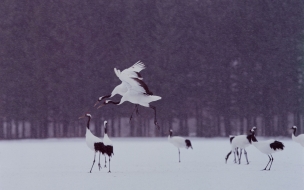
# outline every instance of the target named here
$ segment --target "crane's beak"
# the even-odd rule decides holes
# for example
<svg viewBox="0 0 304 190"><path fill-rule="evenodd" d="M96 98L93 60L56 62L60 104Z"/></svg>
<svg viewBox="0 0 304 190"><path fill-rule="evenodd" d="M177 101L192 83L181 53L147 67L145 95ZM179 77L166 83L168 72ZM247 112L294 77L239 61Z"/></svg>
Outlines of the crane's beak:
<svg viewBox="0 0 304 190"><path fill-rule="evenodd" d="M77 119L81 119L85 117L85 115L81 116Z"/></svg>
<svg viewBox="0 0 304 190"><path fill-rule="evenodd" d="M100 102L99 99L94 105L95 108Z"/></svg>
<svg viewBox="0 0 304 190"><path fill-rule="evenodd" d="M104 103L99 106L96 108L98 109L106 105Z"/></svg>

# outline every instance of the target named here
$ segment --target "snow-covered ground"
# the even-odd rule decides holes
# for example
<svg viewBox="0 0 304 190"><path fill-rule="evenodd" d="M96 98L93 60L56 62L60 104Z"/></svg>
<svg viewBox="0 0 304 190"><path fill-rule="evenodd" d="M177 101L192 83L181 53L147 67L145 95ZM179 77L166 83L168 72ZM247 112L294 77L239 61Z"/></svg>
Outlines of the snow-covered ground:
<svg viewBox="0 0 304 190"><path fill-rule="evenodd" d="M274 160L271 171L260 171L267 165L268 157L260 152L252 146L247 148L250 164L245 166L245 158L242 159L243 163L239 165L233 163L233 154L225 165L225 157L230 149L228 138L191 138L193 150L181 149L181 163L178 163L178 150L167 142L167 138L112 138L114 145L114 156L111 161L111 167L112 173L107 173L108 169L103 167L99 172L97 166L98 158L92 172L88 174L95 154L85 145L85 139L60 139L32 140L0 141L0 190L52 190L56 189L86 190L94 189L115 190L160 190L165 189L176 190L183 189L200 190L205 189L209 190L232 189L260 190L285 189L300 190L304 189L304 148L287 138L280 139L285 145L284 151L273 154ZM104 157L101 157L102 167L104 164ZM258 136L258 140L264 140Z"/></svg>

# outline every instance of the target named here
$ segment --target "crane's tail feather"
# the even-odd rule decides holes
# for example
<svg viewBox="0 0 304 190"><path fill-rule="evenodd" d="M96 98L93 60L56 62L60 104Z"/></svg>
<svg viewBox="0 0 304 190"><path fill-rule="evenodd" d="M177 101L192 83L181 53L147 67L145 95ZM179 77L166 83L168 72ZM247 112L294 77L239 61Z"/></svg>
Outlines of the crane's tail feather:
<svg viewBox="0 0 304 190"><path fill-rule="evenodd" d="M160 96L152 95L149 96L149 97L152 103L152 101L155 101L160 100L162 98Z"/></svg>
<svg viewBox="0 0 304 190"><path fill-rule="evenodd" d="M190 147L192 150L193 148L190 140L186 139L185 141L187 149Z"/></svg>
<svg viewBox="0 0 304 190"><path fill-rule="evenodd" d="M285 146L284 145L282 142L278 141L274 141L274 142L270 144L270 147L274 150L283 150Z"/></svg>

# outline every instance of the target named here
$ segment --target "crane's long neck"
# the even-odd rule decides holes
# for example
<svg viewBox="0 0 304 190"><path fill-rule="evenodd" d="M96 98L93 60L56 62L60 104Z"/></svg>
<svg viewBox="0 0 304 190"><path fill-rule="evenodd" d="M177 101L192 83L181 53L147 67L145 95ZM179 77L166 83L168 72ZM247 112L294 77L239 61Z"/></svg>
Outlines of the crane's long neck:
<svg viewBox="0 0 304 190"><path fill-rule="evenodd" d="M251 135L247 135L246 139L247 137L248 140L251 145L252 141L252 135L254 134L250 134ZM232 141L234 137L235 136L231 136L230 139L230 143L232 143Z"/></svg>
<svg viewBox="0 0 304 190"><path fill-rule="evenodd" d="M104 99L108 98L112 96L112 94L111 94L109 95L108 95L101 97L99 101L100 101Z"/></svg>
<svg viewBox="0 0 304 190"><path fill-rule="evenodd" d="M252 142L258 142L255 136L255 134L252 134L251 136Z"/></svg>
<svg viewBox="0 0 304 190"><path fill-rule="evenodd" d="M293 136L297 137L296 136L296 130L298 129L293 129Z"/></svg>
<svg viewBox="0 0 304 190"><path fill-rule="evenodd" d="M107 127L105 126L104 130L104 134L107 134Z"/></svg>
<svg viewBox="0 0 304 190"><path fill-rule="evenodd" d="M116 102L115 102L111 100L110 100L106 103L109 104L113 104L118 105L123 102L120 101Z"/></svg>
<svg viewBox="0 0 304 190"><path fill-rule="evenodd" d="M293 140L297 142L298 139L296 135L296 129L293 129L292 138Z"/></svg>
<svg viewBox="0 0 304 190"><path fill-rule="evenodd" d="M88 117L87 128L88 130L89 128L91 117Z"/></svg>

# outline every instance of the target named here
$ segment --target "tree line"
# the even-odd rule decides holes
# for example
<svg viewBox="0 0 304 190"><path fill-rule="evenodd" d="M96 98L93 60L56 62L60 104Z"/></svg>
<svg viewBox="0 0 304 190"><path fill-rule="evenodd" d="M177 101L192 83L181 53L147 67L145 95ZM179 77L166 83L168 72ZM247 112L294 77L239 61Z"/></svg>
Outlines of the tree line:
<svg viewBox="0 0 304 190"><path fill-rule="evenodd" d="M300 132L304 130L303 101L304 94L303 85L304 62L303 37L304 3L300 0L281 1L219 0L200 0L194 1L170 0L164 1L156 0L102 1L77 0L59 1L28 1L4 0L0 9L0 82L0 139L64 137L82 137L85 133L85 121L77 118L88 111L93 115L92 129L95 134L102 134L103 120L109 120L109 134L113 136L167 136L169 128L173 128L179 135L204 137L221 136L246 133L251 126L257 126L259 134L269 136L287 136L290 125L297 125ZM93 106L99 96L109 94L120 82L114 73L113 68L126 69L139 60L143 61L147 68L140 73L152 92L162 97L160 101L153 103L156 107L161 130L157 132L153 124L153 111L148 108L139 107L139 114L129 123L129 117L133 109L133 104L125 103L120 106L109 105L97 110ZM114 100L120 100L119 96L115 96Z"/></svg>

